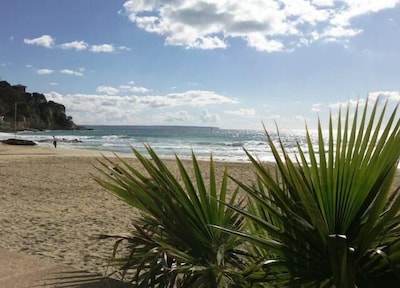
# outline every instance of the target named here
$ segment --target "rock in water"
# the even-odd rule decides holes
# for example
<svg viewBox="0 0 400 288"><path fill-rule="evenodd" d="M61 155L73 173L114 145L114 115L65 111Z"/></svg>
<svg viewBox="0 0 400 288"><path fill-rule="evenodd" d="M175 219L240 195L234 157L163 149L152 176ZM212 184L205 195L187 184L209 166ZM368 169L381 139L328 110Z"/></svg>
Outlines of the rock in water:
<svg viewBox="0 0 400 288"><path fill-rule="evenodd" d="M11 145L28 145L32 146L37 144L36 143L30 140L18 139L14 139L10 138L12 139L2 140L1 143Z"/></svg>

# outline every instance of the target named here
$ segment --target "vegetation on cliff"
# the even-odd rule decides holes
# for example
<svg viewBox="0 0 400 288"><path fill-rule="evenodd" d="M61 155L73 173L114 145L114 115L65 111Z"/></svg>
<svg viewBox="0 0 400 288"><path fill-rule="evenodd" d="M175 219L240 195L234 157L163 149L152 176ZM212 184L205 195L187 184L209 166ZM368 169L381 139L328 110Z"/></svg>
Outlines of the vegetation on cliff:
<svg viewBox="0 0 400 288"><path fill-rule="evenodd" d="M39 93L29 93L25 92L26 86L20 85L11 85L5 81L0 81L0 131L9 131L29 129L36 129L40 130L44 129L55 130L67 130L78 129L82 128L73 122L72 117L65 114L65 106L53 101L48 101L44 95Z"/></svg>

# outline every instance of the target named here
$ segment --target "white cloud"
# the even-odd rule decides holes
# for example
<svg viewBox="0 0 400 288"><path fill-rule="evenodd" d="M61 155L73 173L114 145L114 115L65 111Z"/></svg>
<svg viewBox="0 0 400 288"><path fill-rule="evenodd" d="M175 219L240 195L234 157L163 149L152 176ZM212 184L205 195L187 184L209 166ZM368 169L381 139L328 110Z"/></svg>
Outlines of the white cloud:
<svg viewBox="0 0 400 288"><path fill-rule="evenodd" d="M177 111L175 112L168 112L160 114L157 115L154 120L159 123L186 123L194 121L195 119L191 114L186 111Z"/></svg>
<svg viewBox="0 0 400 288"><path fill-rule="evenodd" d="M307 118L303 115L296 115L295 114L294 119L298 121L306 122Z"/></svg>
<svg viewBox="0 0 400 288"><path fill-rule="evenodd" d="M334 0L314 0L310 1L316 6L329 6L329 7L334 5Z"/></svg>
<svg viewBox="0 0 400 288"><path fill-rule="evenodd" d="M311 110L313 112L320 112L321 110L321 108L322 104L320 103L315 103L317 104L313 104Z"/></svg>
<svg viewBox="0 0 400 288"><path fill-rule="evenodd" d="M122 92L142 93L147 93L151 91L150 89L140 86L126 85L123 85L119 86L119 87Z"/></svg>
<svg viewBox="0 0 400 288"><path fill-rule="evenodd" d="M367 98L355 99L351 99L345 102L340 102L328 105L330 106L328 107L337 108L340 106L345 107L349 106L352 107L356 107L357 105L361 106L365 106L368 100L368 105L373 105L376 101L383 102L391 102L396 104L399 103L400 99L400 91L375 91L373 92L368 93Z"/></svg>
<svg viewBox="0 0 400 288"><path fill-rule="evenodd" d="M102 85L102 86L97 87L96 92L103 93L105 93L109 95L124 94L133 93L137 93L142 94L150 92L151 90L147 88L140 86L134 86L132 81L130 83L125 85L121 85L117 88L115 87Z"/></svg>
<svg viewBox="0 0 400 288"><path fill-rule="evenodd" d="M264 118L268 120L273 120L281 118L281 115L279 114L275 114L273 115L269 115Z"/></svg>
<svg viewBox="0 0 400 288"><path fill-rule="evenodd" d="M103 94L68 94L64 95L53 91L45 96L49 99L67 106L67 113L82 124L95 123L113 123L117 124L133 122L138 123L157 123L180 122L187 124L191 121L194 123L214 123L219 120L219 115L208 111L204 108L208 106L216 108L216 106L231 103L237 103L237 101L211 91L197 91L195 90L163 95L126 96L116 95L109 95L119 90L110 86L99 86L96 91ZM181 109L177 112L173 110L178 107L190 108L191 112ZM104 122L106 118L110 122ZM134 122L133 117L137 117Z"/></svg>
<svg viewBox="0 0 400 288"><path fill-rule="evenodd" d="M280 41L274 40L268 40L265 36L260 33L253 33L247 37L247 41L249 46L254 48L259 51L272 52L276 52L284 50L284 46Z"/></svg>
<svg viewBox="0 0 400 288"><path fill-rule="evenodd" d="M199 106L224 104L233 103L237 103L237 101L211 91L193 90L180 93L170 93L166 95L162 96L155 95L139 96L134 96L134 100L136 104L142 107L155 108L169 107L188 106Z"/></svg>
<svg viewBox="0 0 400 288"><path fill-rule="evenodd" d="M220 121L220 117L218 113L211 113L208 109L204 109L201 114L200 119L202 123L216 123Z"/></svg>
<svg viewBox="0 0 400 288"><path fill-rule="evenodd" d="M375 0L345 0L340 8L342 9L337 9L338 13L333 14L333 16L330 20L331 23L335 25L345 26L349 26L351 24L351 20L354 18L371 13L375 13L385 9L393 8L399 4L400 0L381 0L377 1Z"/></svg>
<svg viewBox="0 0 400 288"><path fill-rule="evenodd" d="M98 88L97 86L96 92L101 93L105 93L109 95L116 95L119 91L119 89L109 86L99 86Z"/></svg>
<svg viewBox="0 0 400 288"><path fill-rule="evenodd" d="M90 49L90 51L98 53L102 52L111 53L109 52L114 52L115 50L114 46L111 44L103 44L99 45L92 45Z"/></svg>
<svg viewBox="0 0 400 288"><path fill-rule="evenodd" d="M60 70L60 73L63 74L77 76L83 76L83 73L79 71L75 71L68 69L67 69Z"/></svg>
<svg viewBox="0 0 400 288"><path fill-rule="evenodd" d="M36 70L36 73L40 75L43 75L52 74L54 71L50 69L45 68L47 69L40 69Z"/></svg>
<svg viewBox="0 0 400 288"><path fill-rule="evenodd" d="M165 44L170 45L182 46L186 48L211 49L228 47L230 38L239 38L244 40L248 46L260 51L268 52L291 51L297 47L308 45L315 41L343 41L362 33L362 27L352 27L352 22L354 18L392 8L399 4L400 0L343 0L339 1L329 0L283 0L279 1L271 0L250 0L246 1L228 0L203 0L195 1L191 0L169 1L153 0L145 1L129 0L124 3L125 12L131 21L139 28L150 33L155 33L165 38Z"/></svg>
<svg viewBox="0 0 400 288"><path fill-rule="evenodd" d="M251 108L249 109L241 108L241 109L233 111L225 111L223 112L227 114L234 115L244 117L251 117L256 115L255 110Z"/></svg>
<svg viewBox="0 0 400 288"><path fill-rule="evenodd" d="M376 101L392 101L396 102L400 101L400 91L373 91L375 92L370 92L368 95L368 99L371 101L375 102Z"/></svg>
<svg viewBox="0 0 400 288"><path fill-rule="evenodd" d="M135 86L131 87L130 87L129 91L133 92L134 93L146 93L150 91L150 90L144 87L140 87Z"/></svg>
<svg viewBox="0 0 400 288"><path fill-rule="evenodd" d="M52 92L48 94L45 94L47 95L45 96L50 98L50 100L57 101L63 101L63 97L64 97L63 95L57 92Z"/></svg>
<svg viewBox="0 0 400 288"><path fill-rule="evenodd" d="M120 46L119 45L118 50L125 51L129 51L132 50L128 47L124 46Z"/></svg>
<svg viewBox="0 0 400 288"><path fill-rule="evenodd" d="M343 38L349 38L357 35L361 33L362 33L362 29L354 29L346 28L341 26L338 26L334 27L330 27L325 30L321 35L323 37L325 37L329 39L334 38L332 39Z"/></svg>
<svg viewBox="0 0 400 288"><path fill-rule="evenodd" d="M69 50L67 49L73 49L77 51L87 50L85 49L87 49L89 45L86 42L82 41L74 41L72 42L64 43L59 46L63 49Z"/></svg>
<svg viewBox="0 0 400 288"><path fill-rule="evenodd" d="M53 48L55 41L51 36L47 35L43 35L40 37L32 39L28 39L26 38L24 39L24 43L31 45L35 45L40 46L47 48Z"/></svg>
<svg viewBox="0 0 400 288"><path fill-rule="evenodd" d="M342 102L338 102L329 104L329 108L334 109L346 108L347 107L353 108L357 106L364 106L366 102L365 99L349 99L348 101Z"/></svg>
<svg viewBox="0 0 400 288"><path fill-rule="evenodd" d="M113 44L90 45L84 41L77 41L77 40L56 45L55 40L52 36L48 35L44 35L38 38L30 39L24 38L24 43L31 45L36 45L41 46L47 48L58 48L66 50L72 50L81 51L89 49L89 51L97 53L103 52L107 53L114 52L117 50L122 51L130 51L131 49L125 46L118 46L116 49Z"/></svg>
<svg viewBox="0 0 400 288"><path fill-rule="evenodd" d="M237 101L210 91L188 91L180 93L173 93L162 96L155 95L135 96L104 95L90 94L69 94L64 96L56 92L50 93L50 97L56 97L53 95L57 95L58 100L66 101L72 103L80 103L87 102L99 104L104 101L118 102L121 106L128 105L132 105L141 109L148 109L162 107L195 106L218 105L230 103L237 103ZM113 87L99 86L98 89L102 94L107 91L116 92L112 91Z"/></svg>

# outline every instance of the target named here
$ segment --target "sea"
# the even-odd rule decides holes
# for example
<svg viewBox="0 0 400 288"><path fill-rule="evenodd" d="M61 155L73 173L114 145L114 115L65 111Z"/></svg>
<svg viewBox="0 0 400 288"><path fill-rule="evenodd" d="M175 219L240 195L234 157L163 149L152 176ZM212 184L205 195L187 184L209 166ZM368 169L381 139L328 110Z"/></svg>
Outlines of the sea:
<svg viewBox="0 0 400 288"><path fill-rule="evenodd" d="M117 153L132 153L132 147L147 155L144 144L150 145L161 158L168 159L177 156L181 159L190 159L193 152L198 160L209 160L211 155L215 161L234 162L250 162L244 150L246 150L261 161L270 162L274 161L270 148L267 144L265 130L224 129L215 127L171 126L92 126L88 125L86 130L62 130L40 131L19 131L15 133L0 133L0 140L15 138L31 140L41 146L52 147L53 135L57 140L57 147L110 151ZM285 130L279 132L282 142L289 153L295 156L298 142L301 147L306 148L305 130ZM278 140L277 132L268 132L274 140Z"/></svg>

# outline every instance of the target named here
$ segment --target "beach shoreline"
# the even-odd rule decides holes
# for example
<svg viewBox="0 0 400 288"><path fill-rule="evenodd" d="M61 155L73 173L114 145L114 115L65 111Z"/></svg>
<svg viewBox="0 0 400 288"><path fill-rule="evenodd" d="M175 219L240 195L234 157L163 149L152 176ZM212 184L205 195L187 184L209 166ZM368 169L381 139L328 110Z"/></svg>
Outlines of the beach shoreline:
<svg viewBox="0 0 400 288"><path fill-rule="evenodd" d="M56 148L33 146L16 146L0 144L0 232L0 247L10 250L38 256L79 269L103 274L107 271L106 267L112 254L113 240L97 240L100 234L128 233L132 228L132 223L138 216L137 211L109 193L92 178L101 174L96 168L102 167L99 162L104 156L113 158L115 154L109 152L90 150L63 148ZM239 163L215 162L216 173L221 177L225 166L228 166L231 175L245 181L251 181L254 177L253 171L249 163ZM117 153L121 157L130 161L136 167L141 167L134 155ZM206 178L209 171L209 161L199 161L200 166ZM175 160L164 160L171 168L173 172L177 172ZM231 181L232 189L237 186Z"/></svg>
<svg viewBox="0 0 400 288"><path fill-rule="evenodd" d="M102 157L102 155L106 156L111 157L115 156L113 152L96 150L85 149L65 147L60 147L56 148L36 145L32 146L16 145L9 145L0 143L0 160L9 158L13 159L18 158L22 158L32 156L57 156L61 157L65 156L70 157ZM133 155L128 153L115 153L119 155L126 157L133 157Z"/></svg>

